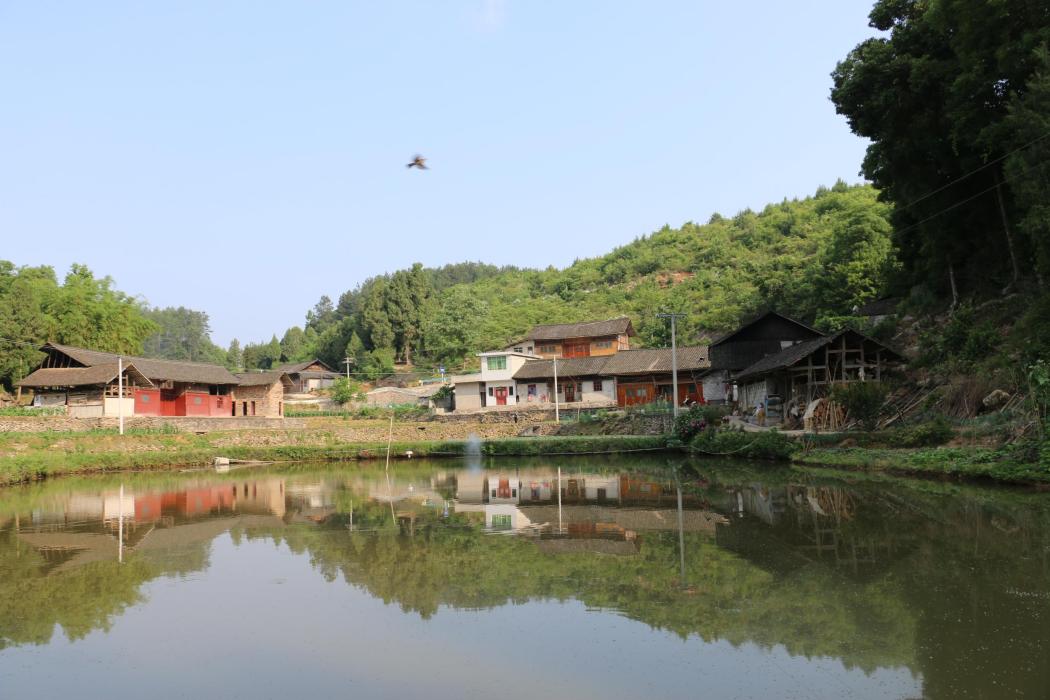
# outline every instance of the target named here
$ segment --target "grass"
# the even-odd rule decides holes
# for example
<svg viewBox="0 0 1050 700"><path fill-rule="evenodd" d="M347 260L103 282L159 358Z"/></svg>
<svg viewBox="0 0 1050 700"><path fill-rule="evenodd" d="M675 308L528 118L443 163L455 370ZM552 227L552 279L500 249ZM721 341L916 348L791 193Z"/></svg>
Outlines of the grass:
<svg viewBox="0 0 1050 700"><path fill-rule="evenodd" d="M883 472L892 474L928 477L949 477L959 479L992 480L1004 483L1027 484L1050 484L1050 468L1028 457L1021 449L972 447L951 447L902 449L859 447L844 448L818 448L801 451L794 456L793 461L802 465L829 467Z"/></svg>
<svg viewBox="0 0 1050 700"><path fill-rule="evenodd" d="M218 433L199 435L182 433L170 434L147 431L130 432L121 438L115 431L101 430L82 433L35 433L7 434L0 436L0 485L30 481L58 475L92 473L122 470L144 470L209 465L217 455L236 460L275 461L339 461L384 459L388 448L385 442L341 442L329 439L323 444L217 445L211 441L226 434ZM463 457L474 451L487 456L521 456L607 454L666 449L666 439L661 436L586 436L574 437L512 438L487 440L478 444L460 440L400 441L391 444L391 457L402 459L410 452L415 457Z"/></svg>

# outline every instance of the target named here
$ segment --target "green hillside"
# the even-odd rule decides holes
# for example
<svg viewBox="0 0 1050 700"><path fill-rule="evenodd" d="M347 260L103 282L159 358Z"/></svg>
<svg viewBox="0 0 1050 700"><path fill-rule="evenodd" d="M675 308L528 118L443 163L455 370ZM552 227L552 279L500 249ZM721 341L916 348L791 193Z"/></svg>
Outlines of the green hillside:
<svg viewBox="0 0 1050 700"><path fill-rule="evenodd" d="M888 206L878 202L872 187L838 184L806 198L769 205L760 212L744 211L731 218L715 215L705 224L686 223L678 228L665 227L597 258L579 260L565 269L532 270L465 263L432 270L418 266L369 280L342 295L336 305L325 297L307 316L306 330L291 329L284 336L296 347L281 354L287 359L317 355L337 365L347 353L355 357L359 368L375 373L390 368L395 358L419 365L469 365L473 352L504 345L536 324L630 315L639 334L638 345L655 346L669 343L669 330L656 313L672 309L688 313L681 327L681 343L694 343L730 328L754 312L771 307L828 328L842 324L854 306L876 298L895 268ZM246 364L272 363L277 349L274 344L245 347Z"/></svg>

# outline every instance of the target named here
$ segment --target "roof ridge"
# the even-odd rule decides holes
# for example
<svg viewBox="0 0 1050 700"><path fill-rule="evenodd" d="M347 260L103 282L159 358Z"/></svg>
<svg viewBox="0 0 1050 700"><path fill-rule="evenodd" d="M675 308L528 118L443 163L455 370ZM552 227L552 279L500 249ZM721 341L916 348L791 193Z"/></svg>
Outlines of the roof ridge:
<svg viewBox="0 0 1050 700"><path fill-rule="evenodd" d="M226 368L221 364L187 360L174 360L166 358L156 358L127 354L115 353L110 351L96 350L52 342L48 341L46 344L59 349L65 348L102 355L107 355L113 357L116 362L117 358L132 360L136 359L154 362L160 362L181 364L200 365L200 366Z"/></svg>

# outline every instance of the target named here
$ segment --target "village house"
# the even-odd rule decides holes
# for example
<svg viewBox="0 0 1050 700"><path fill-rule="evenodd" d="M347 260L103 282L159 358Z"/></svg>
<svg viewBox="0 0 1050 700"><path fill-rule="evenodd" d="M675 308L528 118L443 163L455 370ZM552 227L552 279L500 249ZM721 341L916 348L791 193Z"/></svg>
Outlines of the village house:
<svg viewBox="0 0 1050 700"><path fill-rule="evenodd" d="M64 406L68 415L75 417L162 416L225 417L242 416L283 417L283 395L291 385L290 377L279 371L244 373L238 376L218 365L127 356L47 342L41 349L45 356L38 369L17 384L34 391L33 406ZM123 410L118 402L118 364L122 364L124 381Z"/></svg>
<svg viewBox="0 0 1050 700"><path fill-rule="evenodd" d="M560 404L631 406L661 400L670 402L673 395L672 352L670 348L624 350L608 356L558 360L534 360L526 363L514 376L521 399L526 404L554 403L554 372L558 376L557 398ZM697 346L677 348L679 403L704 401L702 378L708 369L706 348Z"/></svg>
<svg viewBox="0 0 1050 700"><path fill-rule="evenodd" d="M239 381L232 394L233 403L232 415L244 416L284 417L284 395L291 392L292 381L288 374L279 370L266 371L241 373L236 374Z"/></svg>
<svg viewBox="0 0 1050 700"><path fill-rule="evenodd" d="M512 406L522 403L516 389L514 375L527 361L537 359L532 355L510 351L491 351L477 354L481 361L481 371L475 374L454 376L449 378L455 389L455 407L457 411L468 411L500 406Z"/></svg>
<svg viewBox="0 0 1050 700"><path fill-rule="evenodd" d="M341 375L319 359L313 359L308 361L281 365L272 369L288 374L290 381L290 387L288 393L304 393L330 387Z"/></svg>
<svg viewBox="0 0 1050 700"><path fill-rule="evenodd" d="M775 312L767 312L745 323L735 330L709 344L710 370L703 380L703 394L709 403L733 402L737 398L733 394L733 383L738 374L761 359L801 342L821 337L822 333L806 325Z"/></svg>
<svg viewBox="0 0 1050 700"><path fill-rule="evenodd" d="M812 400L827 396L832 385L870 381L881 381L887 371L902 364L904 357L882 343L849 329L794 344L760 359L736 374L735 378L741 406L752 407L765 403L770 396L777 396L789 412L793 406L800 415Z"/></svg>
<svg viewBox="0 0 1050 700"><path fill-rule="evenodd" d="M629 318L621 317L607 320L565 324L550 324L538 325L531 329L526 337L507 346L507 351L536 356L547 359L557 358L562 359L610 355L622 350L629 350L629 339L636 334Z"/></svg>

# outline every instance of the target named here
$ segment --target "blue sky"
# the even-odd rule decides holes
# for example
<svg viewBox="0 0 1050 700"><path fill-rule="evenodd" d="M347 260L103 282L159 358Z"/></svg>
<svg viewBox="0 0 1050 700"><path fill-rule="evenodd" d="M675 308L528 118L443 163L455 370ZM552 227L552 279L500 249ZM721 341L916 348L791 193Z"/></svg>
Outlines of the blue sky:
<svg viewBox="0 0 1050 700"><path fill-rule="evenodd" d="M115 279L119 288L159 306L182 305L208 312L216 342L263 340L297 323L323 293L336 297L368 277L419 262L430 265L467 260L545 267L597 255L655 229L807 194L839 178L856 182L865 142L852 135L828 99L829 73L855 44L872 34L866 19L872 0L774 2L469 0L354 2L10 2L0 0L0 257L22 265L52 264L62 275L74 261ZM426 173L403 167L416 151L430 158Z"/></svg>

